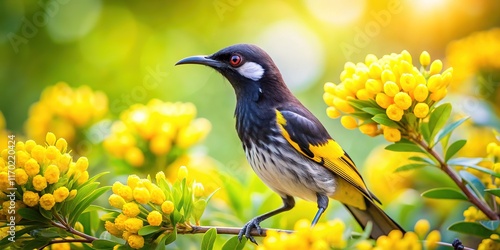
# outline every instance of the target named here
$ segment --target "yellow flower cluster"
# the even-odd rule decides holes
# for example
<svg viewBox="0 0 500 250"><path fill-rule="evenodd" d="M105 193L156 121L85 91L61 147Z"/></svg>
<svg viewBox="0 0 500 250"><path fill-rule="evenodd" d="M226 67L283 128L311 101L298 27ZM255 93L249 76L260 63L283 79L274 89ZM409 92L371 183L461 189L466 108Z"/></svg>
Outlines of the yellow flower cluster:
<svg viewBox="0 0 500 250"><path fill-rule="evenodd" d="M176 208L174 202L176 197L175 192L171 190L173 184L167 184L167 180L163 172L159 171L155 176L156 184L149 179L142 179L136 175L129 175L126 185L118 181L112 185L113 194L108 199L110 205L121 210L121 212L114 220L106 221L104 225L106 230L113 235L125 239L130 247L136 249L144 247L145 241L143 236L138 235L138 231L143 227L149 225L153 226L172 227L172 215ZM190 189L192 193L190 196L195 201L199 200L204 194L204 188L201 183L193 182ZM178 181L181 182L188 177L188 172L186 167L181 167L178 171ZM188 220L184 223L188 226ZM187 219L191 216L185 215Z"/></svg>
<svg viewBox="0 0 500 250"><path fill-rule="evenodd" d="M164 156L175 150L174 147L184 150L203 140L211 129L211 125L209 121L203 118L196 118L196 109L194 105L190 103L171 103L153 99L147 105L139 104L133 105L122 113L119 120L112 125L111 134L104 142L104 148L114 156L123 159L129 164L135 167L140 167L144 165L146 160L146 155L144 152L151 152L154 157Z"/></svg>
<svg viewBox="0 0 500 250"><path fill-rule="evenodd" d="M65 139L61 138L57 139L53 133L50 132L46 134L46 141L45 146L40 145L32 140L27 140L26 142L18 141L15 146L15 169L9 173L9 164L13 163L9 155L12 151L8 149L1 150L0 167L0 201L4 210L0 210L0 218L5 218L9 207L8 188L14 185L17 189L16 198L16 207L32 207L37 209L38 206L46 210L51 210L55 206L75 197L77 192L77 187L87 181L89 177L87 170L89 164L87 158L81 157L74 163L72 157L67 150L67 143Z"/></svg>
<svg viewBox="0 0 500 250"><path fill-rule="evenodd" d="M340 249L345 248L347 243L346 237L344 233L345 229L345 225L342 221L337 219L335 220L323 223L319 223L311 229L309 220L298 220L293 228L295 232L291 234L284 232L279 232L271 230L267 232L267 235L264 239L262 244L257 247L257 250L281 250L304 249L304 250L311 249L317 250L322 249L332 249L330 248Z"/></svg>
<svg viewBox="0 0 500 250"><path fill-rule="evenodd" d="M85 85L75 89L71 88L65 82L60 82L55 85L47 87L42 93L39 101L35 103L30 107L28 119L25 124L25 129L28 138L34 139L36 143L43 143L45 134L50 131L67 140L70 145L75 145L78 139L78 134L82 133L82 129L86 128L105 116L108 111L108 100L106 95L102 92L98 91L94 91L89 87Z"/></svg>
<svg viewBox="0 0 500 250"><path fill-rule="evenodd" d="M309 220L300 220L296 222L293 233L279 232L271 230L267 232L267 236L264 239L262 244L257 247L258 250L265 250L269 249L278 250L306 249L317 250L354 248L360 250L387 250L398 249L419 250L424 249L421 241L425 240L425 249L430 250L437 248L437 244L441 238L439 231L435 230L429 232L430 228L430 223L426 220L419 220L415 226L415 232L408 232L404 234L400 231L395 230L390 232L389 235L380 237L374 242L371 240L362 240L349 247L348 237L345 233L346 229L345 224L340 220L336 219L325 223L319 223L311 229Z"/></svg>
<svg viewBox="0 0 500 250"><path fill-rule="evenodd" d="M473 222L483 220L488 220L488 217L480 210L473 206L470 206L468 209L463 212L465 222Z"/></svg>
<svg viewBox="0 0 500 250"><path fill-rule="evenodd" d="M430 228L430 224L427 220L421 219L416 224L414 228L414 232L406 232L404 235L401 231L395 230L391 231L388 236L382 236L377 239L374 246L369 240L362 241L356 245L356 249L361 250L389 250L396 249L419 250L424 249L431 250L437 248L437 243L441 240L441 236L438 230L434 230L429 233ZM422 241L425 241L423 246Z"/></svg>
<svg viewBox="0 0 500 250"><path fill-rule="evenodd" d="M474 33L462 39L454 41L448 45L446 58L449 65L456 69L457 73L454 77L456 81L450 86L452 90L456 90L467 91L471 89L463 89L469 86L463 84L467 79L483 71L490 72L494 72L500 70L500 62L497 57L500 53L500 28L495 28L493 29Z"/></svg>
<svg viewBox="0 0 500 250"><path fill-rule="evenodd" d="M420 69L413 66L412 57L408 51L402 51L399 55L395 53L378 58L372 54L367 55L364 62L355 64L351 62L346 63L340 77L340 83L336 84L329 82L324 85L324 92L323 99L328 106L327 111L328 116L332 118L341 118L341 124L346 128L350 129L359 128L362 133L372 136L378 135L382 133L387 140L393 142L399 141L403 135L402 124L408 124L411 116L412 120L426 118L434 104L445 97L447 93L447 87L451 82L453 70L450 68L442 72L443 65L440 60L431 61L430 55L424 51L420 56ZM382 125L371 119L377 113L399 125L399 127ZM355 101L363 101L372 105L366 107Z"/></svg>
<svg viewBox="0 0 500 250"><path fill-rule="evenodd" d="M483 239L481 243L478 246L477 250L485 250L496 249L500 249L500 236L497 234L493 234L487 239Z"/></svg>

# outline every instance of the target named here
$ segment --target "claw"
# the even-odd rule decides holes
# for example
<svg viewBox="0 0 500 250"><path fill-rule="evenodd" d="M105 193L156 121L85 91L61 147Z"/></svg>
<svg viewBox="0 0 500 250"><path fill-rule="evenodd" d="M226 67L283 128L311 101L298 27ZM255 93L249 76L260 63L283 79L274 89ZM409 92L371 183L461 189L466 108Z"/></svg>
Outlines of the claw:
<svg viewBox="0 0 500 250"><path fill-rule="evenodd" d="M262 229L259 224L260 224L260 221L256 218L255 218L251 220L244 225L238 235L238 238L240 242L243 236L243 235L254 244L258 245L255 239L251 234L252 229L256 229L259 235L262 235Z"/></svg>

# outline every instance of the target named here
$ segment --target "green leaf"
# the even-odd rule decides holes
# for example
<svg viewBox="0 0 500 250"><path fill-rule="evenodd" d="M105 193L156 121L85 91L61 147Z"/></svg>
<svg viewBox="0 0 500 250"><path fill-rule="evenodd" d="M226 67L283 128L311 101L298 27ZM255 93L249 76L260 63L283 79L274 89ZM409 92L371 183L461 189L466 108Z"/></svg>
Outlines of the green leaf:
<svg viewBox="0 0 500 250"><path fill-rule="evenodd" d="M244 247L247 241L247 238L245 237L242 238L241 242L239 241L238 236L235 236L231 238L222 246L221 250L242 250Z"/></svg>
<svg viewBox="0 0 500 250"><path fill-rule="evenodd" d="M495 188L497 189L485 189L484 191L498 197L500 197L500 188Z"/></svg>
<svg viewBox="0 0 500 250"><path fill-rule="evenodd" d="M217 230L214 228L210 228L204 235L202 240L201 247L202 250L212 250L217 236Z"/></svg>
<svg viewBox="0 0 500 250"><path fill-rule="evenodd" d="M436 138L434 141L434 145L438 143L442 139L446 136L450 134L460 125L468 119L469 119L469 117L465 117L461 119L445 126L444 128L437 133ZM450 110L451 112L451 109Z"/></svg>
<svg viewBox="0 0 500 250"><path fill-rule="evenodd" d="M430 139L432 140L441 128L445 125L451 114L452 107L450 103L445 103L435 108L433 112L431 113L428 124L430 135Z"/></svg>
<svg viewBox="0 0 500 250"><path fill-rule="evenodd" d="M50 238L46 238L40 237L29 241L24 244L23 249L38 249L45 245L49 243L51 239Z"/></svg>
<svg viewBox="0 0 500 250"><path fill-rule="evenodd" d="M165 239L165 243L163 244L167 245L175 241L177 236L177 227L174 227L174 230L168 234L167 235Z"/></svg>
<svg viewBox="0 0 500 250"><path fill-rule="evenodd" d="M388 150L398 152L408 152L425 153L425 151L417 145L413 143L400 142L396 142L396 143L386 146L385 149Z"/></svg>
<svg viewBox="0 0 500 250"><path fill-rule="evenodd" d="M47 223L51 221L50 220L43 216L42 216L38 210L33 210L35 209L24 207L26 208L21 208L17 211L21 217L22 216L25 219L33 221L43 222Z"/></svg>
<svg viewBox="0 0 500 250"><path fill-rule="evenodd" d="M474 158L462 157L458 157L460 158L455 158L448 161L448 165L457 166L475 166L482 161L483 161L483 158Z"/></svg>
<svg viewBox="0 0 500 250"><path fill-rule="evenodd" d="M429 164L415 163L411 163L398 167L395 171L394 169L394 173L396 173L406 171L422 168L428 166L429 166Z"/></svg>
<svg viewBox="0 0 500 250"><path fill-rule="evenodd" d="M463 148L467 141L465 140L458 140L454 142L453 142L446 151L445 158L445 162L448 162L459 150Z"/></svg>
<svg viewBox="0 0 500 250"><path fill-rule="evenodd" d="M113 249L114 246L120 243L108 240L101 239L97 239L97 240L92 241L92 245L93 249Z"/></svg>
<svg viewBox="0 0 500 250"><path fill-rule="evenodd" d="M94 201L99 197L112 188L109 186L105 186L95 190L77 205L73 212L71 210L71 215L69 220L69 224L73 226L76 221L83 211Z"/></svg>
<svg viewBox="0 0 500 250"><path fill-rule="evenodd" d="M142 236L151 234L156 233L161 231L163 229L159 226L154 226L148 225L150 226L145 226L141 228L138 232L138 234Z"/></svg>
<svg viewBox="0 0 500 250"><path fill-rule="evenodd" d="M481 180L480 180L474 175L467 171L463 170L459 171L459 174L474 192L478 198L482 199L484 202L484 191L485 187Z"/></svg>
<svg viewBox="0 0 500 250"><path fill-rule="evenodd" d="M397 128L399 127L398 123L397 123L389 118L388 117L385 113L383 114L378 114L372 117L371 119L376 122L380 124L388 126L388 127Z"/></svg>
<svg viewBox="0 0 500 250"><path fill-rule="evenodd" d="M421 196L423 197L435 199L451 199L468 201L468 199L460 190L451 188L433 188L435 189L428 190L422 193Z"/></svg>
<svg viewBox="0 0 500 250"><path fill-rule="evenodd" d="M155 249L156 250L165 250L165 245L166 245L165 243L168 237L167 236L169 235L165 234L163 234L157 239L159 240L157 245Z"/></svg>
<svg viewBox="0 0 500 250"><path fill-rule="evenodd" d="M366 107L364 108L361 109L361 110L367 113L372 115L383 114L385 113L385 110L380 108Z"/></svg>
<svg viewBox="0 0 500 250"><path fill-rule="evenodd" d="M491 220L487 221L479 221L480 224L487 229L494 231L498 229L500 225L500 220Z"/></svg>
<svg viewBox="0 0 500 250"><path fill-rule="evenodd" d="M408 158L409 160L418 162L427 163L429 165L435 165L436 163L432 160L428 158L424 157L417 156L413 156Z"/></svg>
<svg viewBox="0 0 500 250"><path fill-rule="evenodd" d="M373 115L363 112L359 112L359 111L357 112L349 113L349 115L351 115L359 119L364 120L370 120L373 116Z"/></svg>
<svg viewBox="0 0 500 250"><path fill-rule="evenodd" d="M428 123L426 123L422 122L421 124L420 122L420 131L425 141L429 144L431 140L430 139L430 133Z"/></svg>
<svg viewBox="0 0 500 250"><path fill-rule="evenodd" d="M465 234L478 236L484 238L489 238L491 234L495 233L495 231L490 230L486 228L480 224L476 222L458 222L453 224L447 229L449 230Z"/></svg>

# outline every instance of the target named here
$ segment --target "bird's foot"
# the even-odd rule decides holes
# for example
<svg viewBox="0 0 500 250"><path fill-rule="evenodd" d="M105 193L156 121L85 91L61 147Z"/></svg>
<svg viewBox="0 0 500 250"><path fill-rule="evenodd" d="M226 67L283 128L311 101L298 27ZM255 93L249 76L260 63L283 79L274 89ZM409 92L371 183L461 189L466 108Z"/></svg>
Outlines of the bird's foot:
<svg viewBox="0 0 500 250"><path fill-rule="evenodd" d="M261 234L262 236L262 229L259 224L260 224L261 220L257 217L251 220L244 225L238 235L239 242L240 240L241 242L243 235L254 244L258 245L256 241L252 235L251 236L251 231L255 228L260 236Z"/></svg>

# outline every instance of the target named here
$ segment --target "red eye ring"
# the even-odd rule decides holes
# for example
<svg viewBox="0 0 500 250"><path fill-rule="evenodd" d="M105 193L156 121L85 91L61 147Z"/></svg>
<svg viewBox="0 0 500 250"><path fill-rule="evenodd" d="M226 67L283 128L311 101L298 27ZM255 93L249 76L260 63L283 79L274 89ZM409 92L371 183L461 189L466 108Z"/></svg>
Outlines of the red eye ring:
<svg viewBox="0 0 500 250"><path fill-rule="evenodd" d="M234 67L239 66L241 64L242 60L241 56L237 55L232 55L229 61L230 65Z"/></svg>

